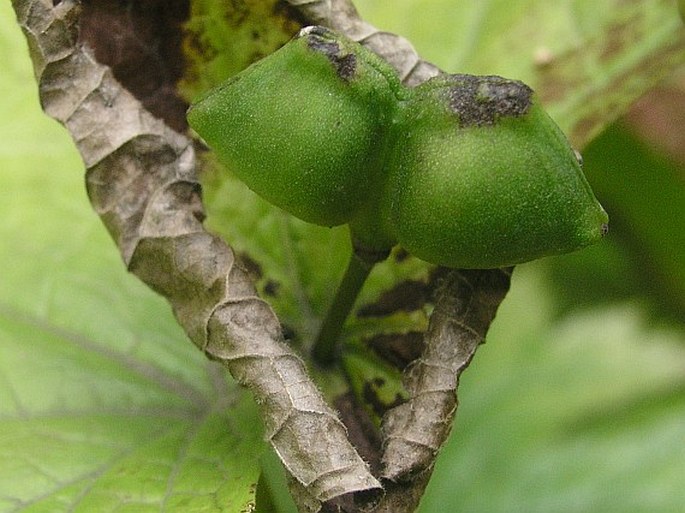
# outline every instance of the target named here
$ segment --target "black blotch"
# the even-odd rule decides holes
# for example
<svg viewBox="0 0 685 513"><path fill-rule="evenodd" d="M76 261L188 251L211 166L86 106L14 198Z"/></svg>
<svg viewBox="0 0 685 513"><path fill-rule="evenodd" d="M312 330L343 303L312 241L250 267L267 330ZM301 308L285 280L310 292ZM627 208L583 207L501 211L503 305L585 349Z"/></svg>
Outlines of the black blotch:
<svg viewBox="0 0 685 513"><path fill-rule="evenodd" d="M350 81L354 76L356 72L356 67L357 63L356 59L356 55L352 54L348 54L342 56L334 61L338 75L345 81Z"/></svg>
<svg viewBox="0 0 685 513"><path fill-rule="evenodd" d="M413 331L405 333L379 334L365 341L369 347L384 360L400 370L404 370L407 366L419 358L423 351L424 347L424 333L417 331Z"/></svg>
<svg viewBox="0 0 685 513"><path fill-rule="evenodd" d="M363 397L365 401L372 409L378 417L382 417L389 410L406 402L406 399L398 393L392 403L388 404L381 400L378 394L378 389L382 388L385 384L385 380L379 377L377 377L370 381L365 382L363 388Z"/></svg>
<svg viewBox="0 0 685 513"><path fill-rule="evenodd" d="M248 274L253 281L257 281L262 278L263 272L260 264L252 258L246 253L239 253L238 258L239 262L244 269Z"/></svg>
<svg viewBox="0 0 685 513"><path fill-rule="evenodd" d="M376 302L362 306L356 314L360 317L378 317L388 315L400 311L410 312L421 308L427 301L430 295L430 291L428 285L422 281L408 280L398 284L391 289L383 293Z"/></svg>
<svg viewBox="0 0 685 513"><path fill-rule="evenodd" d="M351 53L344 54L339 44L333 39L334 33L326 28L318 27L311 27L306 34L307 42L309 48L326 56L335 68L337 74L343 81L348 82L353 79L356 73L357 65L357 56Z"/></svg>
<svg viewBox="0 0 685 513"><path fill-rule="evenodd" d="M447 94L450 109L458 116L460 127L475 126L486 126L495 124L501 117L520 117L527 113L531 105L533 92L531 88L519 81L506 79L498 76L477 76L458 74L441 77L450 83Z"/></svg>
<svg viewBox="0 0 685 513"><path fill-rule="evenodd" d="M277 296L278 293L280 288L280 283L279 283L274 280L268 280L264 286L263 290L265 294L272 297Z"/></svg>

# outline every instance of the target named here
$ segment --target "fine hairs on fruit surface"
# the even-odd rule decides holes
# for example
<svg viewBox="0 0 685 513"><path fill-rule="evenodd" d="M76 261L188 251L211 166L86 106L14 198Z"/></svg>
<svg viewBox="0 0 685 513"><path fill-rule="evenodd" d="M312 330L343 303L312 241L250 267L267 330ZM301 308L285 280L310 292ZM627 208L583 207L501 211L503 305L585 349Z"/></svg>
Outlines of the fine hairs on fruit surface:
<svg viewBox="0 0 685 513"><path fill-rule="evenodd" d="M584 178L578 158L559 128L544 111L533 91L521 82L494 76L446 75L436 77L415 88L404 87L390 65L358 44L323 27L307 27L281 48L203 96L188 111L189 124L217 154L220 161L256 193L295 216L326 227L349 223L354 247L361 253L384 254L397 243L424 261L455 268L495 268L576 250L598 241L606 232L608 219Z"/></svg>

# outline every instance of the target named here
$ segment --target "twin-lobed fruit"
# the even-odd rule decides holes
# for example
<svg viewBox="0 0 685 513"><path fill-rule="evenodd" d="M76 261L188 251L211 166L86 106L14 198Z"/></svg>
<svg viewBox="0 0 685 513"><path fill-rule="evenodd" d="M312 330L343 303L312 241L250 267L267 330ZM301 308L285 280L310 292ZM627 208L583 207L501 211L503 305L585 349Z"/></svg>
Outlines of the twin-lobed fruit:
<svg viewBox="0 0 685 513"><path fill-rule="evenodd" d="M562 133L541 107L531 89L520 82L492 76L443 75L412 89L402 86L393 68L362 46L321 27L307 27L281 49L232 78L199 100L188 112L189 123L217 153L220 160L257 194L303 220L326 226L349 223L356 247L379 252L399 243L416 256L432 263L461 268L488 268L504 266L578 249L598 240L606 230L607 216L592 193L574 152Z"/></svg>

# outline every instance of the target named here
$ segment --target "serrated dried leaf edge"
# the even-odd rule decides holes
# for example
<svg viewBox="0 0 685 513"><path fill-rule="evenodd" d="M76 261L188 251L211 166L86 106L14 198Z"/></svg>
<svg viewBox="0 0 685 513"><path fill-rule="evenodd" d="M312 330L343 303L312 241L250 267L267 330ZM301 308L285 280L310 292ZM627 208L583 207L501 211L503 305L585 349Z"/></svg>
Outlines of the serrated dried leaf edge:
<svg viewBox="0 0 685 513"><path fill-rule="evenodd" d="M195 158L192 142L152 117L113 77L109 69L96 63L89 50L78 42L78 2L68 0L55 5L46 0L13 0L13 6L28 42L44 110L68 128L87 167L87 187L91 202L119 247L128 269L170 301L176 316L194 343L211 358L221 361L239 382L251 389L262 410L269 440L293 477L319 505L340 495L381 488L347 438L345 428L311 381L301 360L283 342L279 322L269 305L258 297L246 273L235 262L233 252L224 242L204 231L201 223L204 216L195 171Z"/></svg>

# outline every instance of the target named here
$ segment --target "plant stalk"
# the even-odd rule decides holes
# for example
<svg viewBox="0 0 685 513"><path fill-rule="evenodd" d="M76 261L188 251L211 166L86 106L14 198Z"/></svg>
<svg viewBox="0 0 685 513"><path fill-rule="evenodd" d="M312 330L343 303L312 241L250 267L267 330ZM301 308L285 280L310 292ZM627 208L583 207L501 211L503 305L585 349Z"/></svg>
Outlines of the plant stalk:
<svg viewBox="0 0 685 513"><path fill-rule="evenodd" d="M335 362L337 353L337 344L344 324L368 275L378 259L365 259L356 251L352 251L348 265L333 302L329 309L312 348L312 354L314 361L323 366L329 366Z"/></svg>

